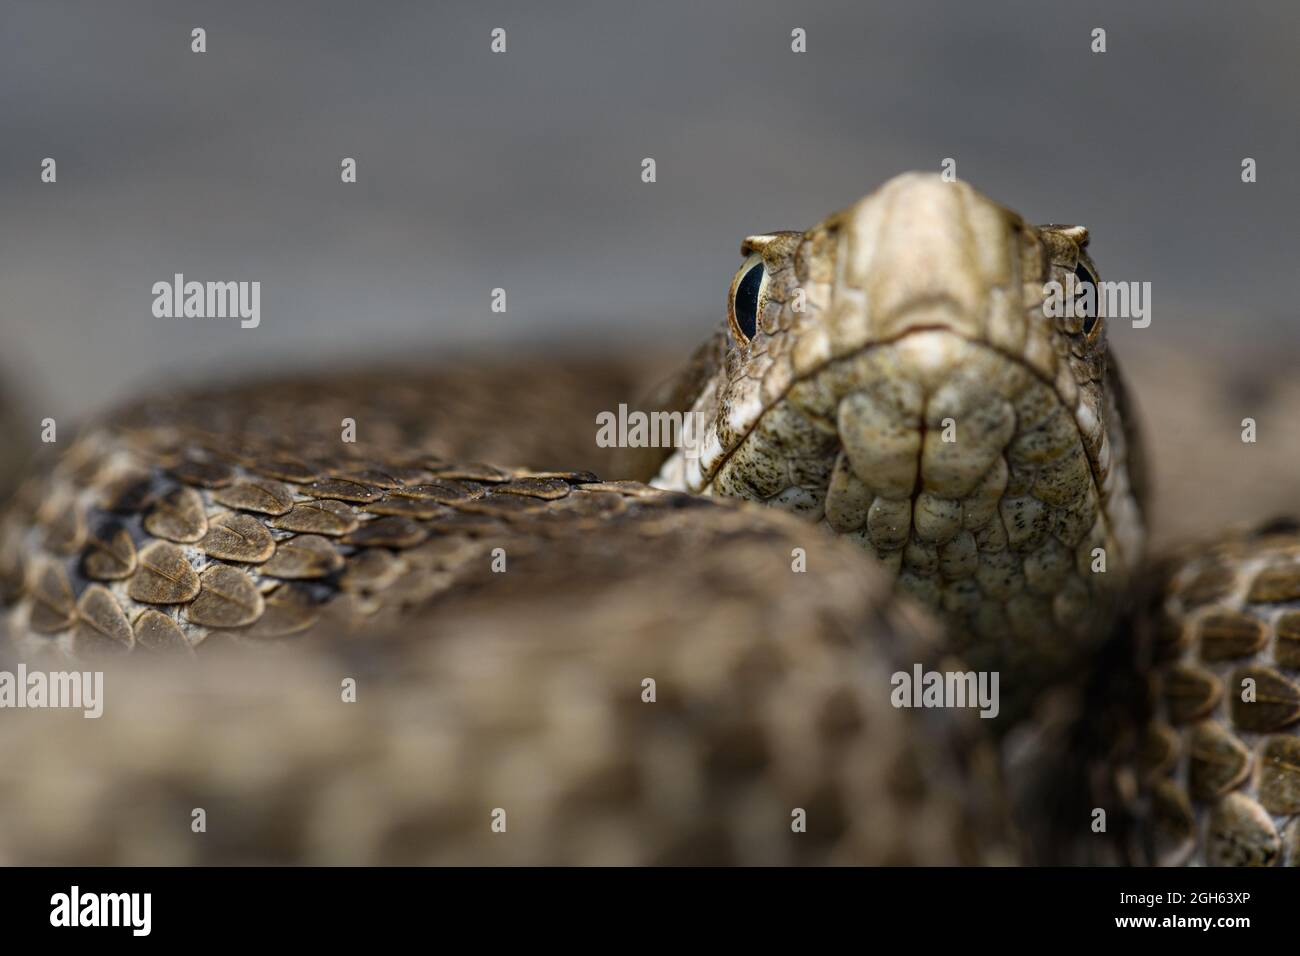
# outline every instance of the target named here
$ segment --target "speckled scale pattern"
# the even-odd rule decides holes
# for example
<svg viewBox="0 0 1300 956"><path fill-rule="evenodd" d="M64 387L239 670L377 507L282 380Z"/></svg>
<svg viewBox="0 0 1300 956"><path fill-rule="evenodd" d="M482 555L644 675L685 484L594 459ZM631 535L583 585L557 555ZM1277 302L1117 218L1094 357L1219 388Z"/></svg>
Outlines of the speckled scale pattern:
<svg viewBox="0 0 1300 956"><path fill-rule="evenodd" d="M690 496L583 473L449 460L421 452L413 436L387 456L341 448L333 429L363 381L320 380L318 408L252 388L179 397L108 417L29 483L0 524L0 572L10 636L0 658L64 664L67 655L92 655L110 694L101 720L49 721L47 713L16 712L1 723L0 860L6 863L997 863L1016 859L992 753L973 712L898 711L889 705L890 674L939 653L938 630L859 549L815 535L800 520L749 504ZM209 806L223 821L201 839L187 839L190 807ZM357 680L358 704L339 703L340 680ZM509 837L490 832L495 807L507 810ZM794 807L808 812L807 833L791 832ZM806 552L807 571L791 573L793 549ZM656 679L657 702L642 701L644 678ZM502 548L508 572L493 571L494 548ZM62 507L78 513L70 540Z"/></svg>
<svg viewBox="0 0 1300 956"><path fill-rule="evenodd" d="M324 613L335 625L368 626L386 607L384 586L368 587L367 574L386 553L386 573L374 581L408 580L402 600L447 586L447 540L518 522L595 480L589 471L556 469L560 460L608 463L592 440L594 411L632 390L633 373L625 367L573 364L542 374L534 367L402 370L257 381L246 386L157 395L111 413L52 455L20 489L0 531L0 598L8 602L8 631L26 654L167 647L199 648L213 635L238 642L300 633ZM534 467L501 467L446 457L471 444L489 453L508 449ZM119 614L130 626L89 628L79 625L78 603L93 586L99 619ZM551 411L526 405L512 428L501 428L501 410L517 388ZM344 442L345 419L353 423L356 442Z"/></svg>
<svg viewBox="0 0 1300 956"><path fill-rule="evenodd" d="M1085 260L1080 229L1031 226L962 184L910 173L805 233L761 237L768 290L752 343L717 335L701 348L666 406L701 411L709 422L700 458L672 455L652 487L595 476L633 474L593 442L593 417L641 392L607 362L568 370L547 363L353 375L321 374L158 396L106 417L31 476L0 523L0 598L9 651L32 661L94 655L126 687L123 723L97 739L31 720L0 725L15 761L0 768L0 798L20 811L0 823L0 861L192 862L196 844L174 839L147 810L202 790L243 809L246 846L208 841L206 862L1008 862L998 782L970 713L900 713L887 705L890 672L956 649L970 666L1001 671L1004 716L1033 701L1045 675L1081 661L1143 551L1140 464L1103 334L1042 315L1042 286ZM1163 671L1173 723L1197 722L1185 792L1225 794L1211 815L1212 861L1270 861L1257 809L1287 799L1293 677L1277 668L1257 674L1265 707L1207 719L1218 675L1187 665ZM1205 645L1215 661L1260 654L1260 628L1224 615L1206 624ZM170 783L118 821L85 795L164 779ZM492 840L480 816L506 796L522 814L522 841ZM332 686L352 672L370 678L368 706L341 720ZM1272 734L1257 789L1240 757L1244 732ZM260 703L212 692L209 680L244 688L251 672L273 681ZM895 581L957 625L947 635L890 587ZM789 806L811 806L816 838L790 841ZM1279 600L1290 579L1275 569L1255 582L1255 600ZM661 675L662 708L646 711L637 692L645 676ZM23 755L42 754L66 773L22 774ZM1177 780L1156 791L1160 808L1177 803ZM795 548L807 552L808 576L790 573ZM1095 548L1106 551L1106 572L1090 569ZM1173 749L1180 729L1151 735Z"/></svg>
<svg viewBox="0 0 1300 956"><path fill-rule="evenodd" d="M325 456L323 444L303 461L301 439L297 446L298 481L269 477L268 471L287 474L282 461L265 468L262 462L278 448L226 450L220 434L191 427L183 436L168 429L123 427L91 431L40 481L45 493L30 528L12 518L6 534L5 589L10 601L9 632L25 654L135 648L135 630L166 628L184 638L179 644L197 650L215 634L225 639L259 639L298 629L294 620L267 628L267 606L293 606L301 618L329 611L357 628L385 609L385 589L345 588L352 565L368 566L375 548L390 554L394 576L410 580L402 600L431 598L454 578L448 544L472 533L483 538L518 532L520 523L539 525L538 512L573 494L573 513L582 513L588 499L604 497L594 475L455 465L420 454L384 462L386 469L362 470L355 459ZM92 620L113 621L116 626L82 627L87 617L80 604L88 593L96 597ZM83 485L75 463L92 452L101 464ZM309 601L286 602L287 593L306 590ZM67 525L81 529L71 539Z"/></svg>
<svg viewBox="0 0 1300 956"><path fill-rule="evenodd" d="M1146 632L1150 656L1153 719L1143 748L1146 791L1145 850L1151 862L1162 864L1300 866L1300 526L1277 524L1253 534L1236 534L1209 548L1195 550L1172 565Z"/></svg>

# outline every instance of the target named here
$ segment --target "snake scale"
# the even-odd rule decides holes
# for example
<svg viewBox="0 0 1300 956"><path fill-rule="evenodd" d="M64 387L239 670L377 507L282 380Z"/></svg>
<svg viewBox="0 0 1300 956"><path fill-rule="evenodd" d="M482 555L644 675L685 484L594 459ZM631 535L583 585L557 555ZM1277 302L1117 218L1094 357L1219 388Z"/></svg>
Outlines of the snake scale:
<svg viewBox="0 0 1300 956"><path fill-rule="evenodd" d="M727 321L650 402L705 423L698 448L611 452L593 443L595 415L646 393L636 362L555 362L324 374L156 394L87 425L70 445L30 465L0 520L0 585L8 666L67 667L84 658L105 672L107 703L100 721L49 711L15 711L0 721L0 858L7 862L746 863L1300 863L1300 544L1287 524L1148 560L1147 478L1134 413L1097 312L1054 318L1043 309L1046 282L1098 281L1082 226L1033 226L963 183L912 172L807 230L750 236L728 295ZM981 721L971 709L894 707L892 678L917 666L1000 673L1000 716ZM1100 833L1088 825L1099 806L1115 823Z"/></svg>

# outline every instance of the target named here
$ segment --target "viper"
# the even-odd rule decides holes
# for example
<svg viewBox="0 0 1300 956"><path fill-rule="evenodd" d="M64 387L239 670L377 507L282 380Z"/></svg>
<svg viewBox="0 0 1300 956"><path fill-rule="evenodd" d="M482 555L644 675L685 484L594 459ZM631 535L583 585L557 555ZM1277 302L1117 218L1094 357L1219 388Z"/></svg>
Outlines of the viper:
<svg viewBox="0 0 1300 956"><path fill-rule="evenodd" d="M1098 283L1086 227L1031 224L963 182L911 172L804 232L763 232L745 239L721 326L645 404L705 422L699 447L609 454L593 439L595 416L645 395L635 361L482 365L298 375L155 393L86 425L70 446L31 466L0 521L0 589L10 653L40 667L91 655L107 669L104 717L90 729L31 713L0 724L15 770L0 770L0 854L19 862L1034 862L1045 840L1088 845L1091 817L1066 815L1066 835L1025 767L1086 764L1089 802L1134 826L1093 840L1084 856L1131 862L1291 863L1300 860L1299 662L1300 549L1286 524L1156 560L1146 556L1148 483L1135 414L1097 308L1044 309L1047 287ZM999 718L891 706L891 675L920 668L999 675ZM224 823L221 840L193 840L187 807L207 804ZM1075 701L1064 721L1051 701Z"/></svg>

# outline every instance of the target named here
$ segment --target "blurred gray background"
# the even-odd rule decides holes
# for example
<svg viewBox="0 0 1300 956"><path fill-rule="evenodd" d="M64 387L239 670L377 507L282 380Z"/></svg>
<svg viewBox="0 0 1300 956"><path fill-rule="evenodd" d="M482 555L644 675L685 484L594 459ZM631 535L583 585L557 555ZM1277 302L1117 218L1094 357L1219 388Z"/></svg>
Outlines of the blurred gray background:
<svg viewBox="0 0 1300 956"><path fill-rule="evenodd" d="M481 347L497 353L540 348L683 350L719 321L744 234L809 225L906 168L937 169L944 156L957 158L959 176L1035 221L1086 222L1105 278L1152 281L1155 323L1144 332L1118 328L1116 349L1143 352L1190 340L1209 350L1294 342L1293 292L1300 242L1296 224L1300 6L1271 2L769 2L540 3L74 2L3 0L0 36L0 373L43 414L78 417L153 384L232 371ZM261 280L261 327L245 331L236 320L154 319L150 286L178 271L198 280ZM508 53L492 55L488 35L498 25L508 30ZM359 183L339 183L341 157L358 159ZM1241 157L1258 160L1259 183L1240 183ZM190 53L191 27L207 29L208 53ZM1090 29L1108 30L1108 53L1090 53ZM507 289L509 313L490 312L490 289ZM44 156L58 159L57 185L39 181ZM791 28L807 29L808 53L790 53ZM639 181L644 156L658 161L658 183Z"/></svg>

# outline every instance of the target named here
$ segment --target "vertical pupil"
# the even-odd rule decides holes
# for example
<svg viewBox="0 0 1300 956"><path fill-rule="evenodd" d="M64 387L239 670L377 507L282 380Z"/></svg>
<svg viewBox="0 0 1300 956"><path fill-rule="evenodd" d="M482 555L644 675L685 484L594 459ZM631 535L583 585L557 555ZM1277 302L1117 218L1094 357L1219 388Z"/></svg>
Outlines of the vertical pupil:
<svg viewBox="0 0 1300 956"><path fill-rule="evenodd" d="M734 305L734 312L738 327L747 339L751 339L755 336L759 292L764 272L764 266L760 263L751 268L742 278L737 287Z"/></svg>
<svg viewBox="0 0 1300 956"><path fill-rule="evenodd" d="M1093 287L1092 307L1085 316L1083 327L1084 334L1090 334L1097 322L1098 310L1098 304L1097 297L1099 290L1096 289L1092 276L1084 266L1078 265L1075 270L1076 281L1081 285L1087 284Z"/></svg>

